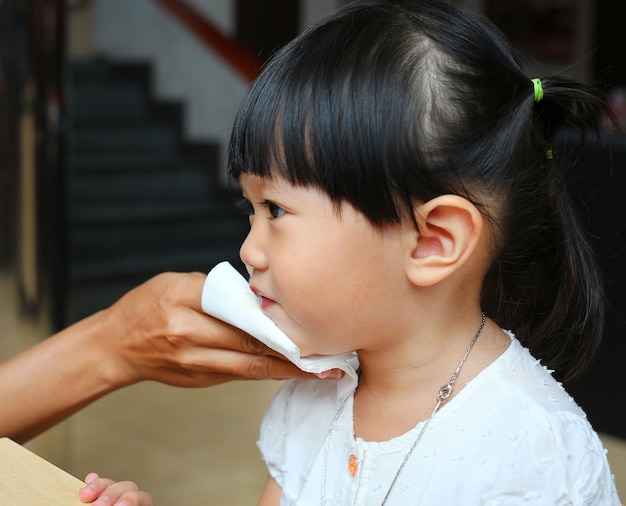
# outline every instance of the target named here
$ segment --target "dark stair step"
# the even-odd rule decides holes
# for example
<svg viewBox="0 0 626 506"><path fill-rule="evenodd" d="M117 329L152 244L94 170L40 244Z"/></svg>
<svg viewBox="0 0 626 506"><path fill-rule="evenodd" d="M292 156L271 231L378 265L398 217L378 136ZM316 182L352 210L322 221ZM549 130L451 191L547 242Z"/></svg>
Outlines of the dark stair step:
<svg viewBox="0 0 626 506"><path fill-rule="evenodd" d="M71 66L71 75L73 83L82 85L94 82L111 81L119 82L125 80L130 80L142 82L146 87L150 86L152 75L152 69L150 64L142 61L131 61L127 62L113 61L103 57L97 57L91 60L74 62Z"/></svg>
<svg viewBox="0 0 626 506"><path fill-rule="evenodd" d="M73 220L73 237L71 249L72 263L72 279L88 276L90 272L95 272L95 266L107 265L110 274L116 274L115 264L122 265L126 260L131 264L140 265L174 257L193 257L199 252L229 250L229 257L237 256L240 243L245 237L248 227L245 219L230 212L229 207L213 205L192 212L188 208L170 209L165 208L137 210L131 215L128 211L124 217L119 212L115 214L92 213ZM162 268L168 268L162 263Z"/></svg>
<svg viewBox="0 0 626 506"><path fill-rule="evenodd" d="M157 102L149 100L145 100L139 105L134 105L130 107L101 107L97 104L80 108L75 106L72 108L71 123L73 129L82 129L96 126L110 128L129 126L134 126L138 128L147 121L166 121L179 128L182 123L183 115L183 107L179 102L161 100Z"/></svg>
<svg viewBox="0 0 626 506"><path fill-rule="evenodd" d="M105 264L96 270L95 274L74 280L73 285L73 303L66 317L71 321L76 321L109 306L127 292L156 274L167 271L180 272L199 272L206 273L218 263L225 260L231 262L242 274L244 269L237 255L228 247L223 247L180 257L174 256L163 258L153 263L147 262L139 267L131 263L116 264L116 274L112 275Z"/></svg>
<svg viewBox="0 0 626 506"><path fill-rule="evenodd" d="M71 106L75 114L84 116L87 112L95 114L102 113L111 113L138 116L143 113L147 112L150 102L150 98L139 84L131 81L127 82L115 83L105 82L73 87L70 98Z"/></svg>
<svg viewBox="0 0 626 506"><path fill-rule="evenodd" d="M68 165L68 256L70 260L68 267L69 299L66 311L68 323L109 305L125 292L158 272L174 270L208 272L218 261L227 260L239 265L238 250L248 228L246 220L235 211L229 194L218 173L219 148L213 143L187 142L183 136L183 106L171 101L155 101L152 94L150 66L141 64L111 64L103 59L94 62L72 66L71 78Z"/></svg>
<svg viewBox="0 0 626 506"><path fill-rule="evenodd" d="M73 154L85 154L96 155L108 153L165 153L174 152L179 148L180 138L179 132L170 125L151 122L138 127L133 125L114 127L96 127L77 129L72 135L69 151Z"/></svg>
<svg viewBox="0 0 626 506"><path fill-rule="evenodd" d="M198 162L187 162L183 161L178 164L170 161L155 164L150 168L147 163L139 163L134 167L130 163L126 169L121 166L110 166L110 170L76 170L73 175L70 191L70 197L72 204L77 211L105 206L122 207L140 206L153 203L162 203L169 205L176 203L189 205L208 202L210 196L219 190L209 171L209 166Z"/></svg>
<svg viewBox="0 0 626 506"><path fill-rule="evenodd" d="M145 171L149 172L155 168L159 170L162 165L175 166L182 161L188 163L205 166L210 173L214 172L217 159L217 146L206 145L202 151L179 153L181 152L159 153L118 153L110 152L96 155L88 153L77 154L73 153L69 162L72 173L85 172L114 172L118 170L125 171Z"/></svg>

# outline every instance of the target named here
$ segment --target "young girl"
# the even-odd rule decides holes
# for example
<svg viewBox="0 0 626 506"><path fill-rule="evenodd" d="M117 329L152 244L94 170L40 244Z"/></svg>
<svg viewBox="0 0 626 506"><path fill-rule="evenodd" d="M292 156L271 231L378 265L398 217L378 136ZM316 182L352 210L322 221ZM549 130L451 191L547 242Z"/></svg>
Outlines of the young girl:
<svg viewBox="0 0 626 506"><path fill-rule="evenodd" d="M276 396L263 421L259 445L270 473L261 501L262 505L478 505L619 505L603 446L582 412L553 376L565 382L578 375L592 358L602 333L603 306L600 274L565 187L564 171L550 147L561 126L587 127L600 118L603 104L594 89L562 78L530 79L496 27L455 5L429 0L348 8L308 30L276 54L253 85L236 118L230 148L230 172L250 206L251 230L240 251L262 309L300 348L302 355L337 354L357 350L360 380L346 391L338 382L289 380ZM101 491L107 483L98 479L91 488Z"/></svg>

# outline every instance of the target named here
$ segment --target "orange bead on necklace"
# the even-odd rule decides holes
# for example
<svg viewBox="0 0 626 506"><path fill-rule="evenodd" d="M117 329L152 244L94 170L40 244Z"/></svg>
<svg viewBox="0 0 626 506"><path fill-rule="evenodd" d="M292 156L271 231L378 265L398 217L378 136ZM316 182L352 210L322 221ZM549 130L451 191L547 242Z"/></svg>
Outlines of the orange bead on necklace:
<svg viewBox="0 0 626 506"><path fill-rule="evenodd" d="M351 477L353 477L357 474L358 470L358 465L357 456L353 453L352 453L349 458L348 463L348 470L350 474Z"/></svg>
<svg viewBox="0 0 626 506"><path fill-rule="evenodd" d="M436 403L429 417L424 421L411 446L406 454L394 476L383 500L382 506L385 506L390 495L400 475L431 421L442 405L448 400L452 393L455 382L469 354L485 326L486 322L486 314L483 312L480 326L471 341L456 369L452 374L447 384L440 388L437 396ZM331 439L335 425L344 409L348 397L345 397L339 407L332 421L325 441L322 474L321 497L321 505L326 505L326 488L327 468L330 444ZM349 457L348 462L348 470L352 478L358 473L358 463L356 454L352 453Z"/></svg>

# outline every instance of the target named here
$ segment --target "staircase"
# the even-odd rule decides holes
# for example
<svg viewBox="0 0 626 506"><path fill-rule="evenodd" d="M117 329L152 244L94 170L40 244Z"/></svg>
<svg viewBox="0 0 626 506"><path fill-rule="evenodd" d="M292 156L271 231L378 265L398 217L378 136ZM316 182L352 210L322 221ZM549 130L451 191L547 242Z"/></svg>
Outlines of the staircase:
<svg viewBox="0 0 626 506"><path fill-rule="evenodd" d="M68 289L66 309L67 324L109 305L131 288L162 271L207 271L219 261L227 260L239 267L238 250L248 228L246 219L234 210L231 195L220 181L218 173L218 149L216 145L186 142L182 136L182 105L175 103L158 103L152 99L150 66L141 64L112 64L102 60L75 64L71 68L71 119L68 154Z"/></svg>

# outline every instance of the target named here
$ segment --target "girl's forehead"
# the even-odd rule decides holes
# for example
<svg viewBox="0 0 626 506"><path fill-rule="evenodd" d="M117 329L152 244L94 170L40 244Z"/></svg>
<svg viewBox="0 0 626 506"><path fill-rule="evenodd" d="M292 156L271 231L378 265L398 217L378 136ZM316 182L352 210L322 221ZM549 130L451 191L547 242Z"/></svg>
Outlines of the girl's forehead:
<svg viewBox="0 0 626 506"><path fill-rule="evenodd" d="M295 203L299 201L310 201L312 199L318 202L331 202L330 198L325 192L318 188L313 186L295 184L280 175L276 175L271 177L265 177L250 173L242 173L239 178L239 185L244 196L249 199L256 199L258 198L271 200L276 199L286 203L287 202Z"/></svg>
<svg viewBox="0 0 626 506"><path fill-rule="evenodd" d="M238 182L241 188L244 193L252 193L262 191L281 191L292 190L296 187L284 178L278 175L275 175L271 177L264 176L260 176L256 174L243 172L239 177Z"/></svg>

